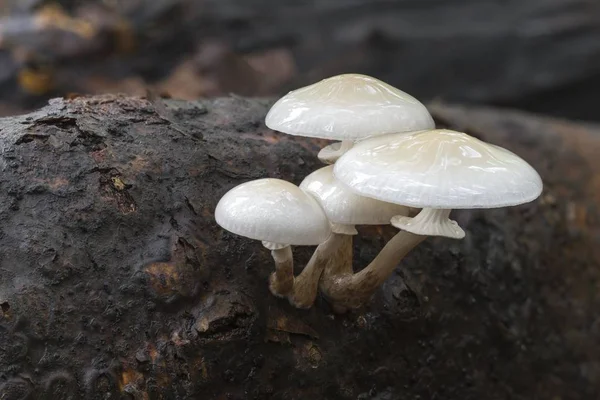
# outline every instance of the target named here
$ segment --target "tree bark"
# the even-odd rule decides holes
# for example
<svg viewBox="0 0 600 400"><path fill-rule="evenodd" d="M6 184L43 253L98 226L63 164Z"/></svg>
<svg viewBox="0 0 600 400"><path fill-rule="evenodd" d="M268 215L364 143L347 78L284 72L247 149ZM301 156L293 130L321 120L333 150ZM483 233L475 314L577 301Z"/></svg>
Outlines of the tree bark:
<svg viewBox="0 0 600 400"><path fill-rule="evenodd" d="M365 310L341 316L335 315L321 297L310 311L299 310L269 293L268 280L274 264L263 244L225 232L214 223L213 212L218 198L237 183L269 176L296 182L320 166L315 155L325 143L271 132L263 124L269 101L235 98L196 102L152 102L142 99L108 96L54 101L39 112L0 120L0 398L5 399L381 399L592 399L600 392L599 306L600 218L600 128L512 112L433 105L431 109L439 124L461 130L516 152L539 170L547 186L540 200L520 207L456 212L453 216L467 232L465 240L428 239L408 255ZM395 230L388 227L363 229L355 241L355 269L366 266ZM307 262L313 248L294 248L298 268Z"/></svg>

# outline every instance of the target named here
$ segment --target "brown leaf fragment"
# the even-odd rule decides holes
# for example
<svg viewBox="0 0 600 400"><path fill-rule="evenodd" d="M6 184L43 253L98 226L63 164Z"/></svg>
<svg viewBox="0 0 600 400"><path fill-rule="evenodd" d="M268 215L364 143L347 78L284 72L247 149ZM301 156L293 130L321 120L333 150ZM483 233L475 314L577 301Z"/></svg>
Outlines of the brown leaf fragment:
<svg viewBox="0 0 600 400"><path fill-rule="evenodd" d="M267 328L272 330L285 332L294 334L307 336L314 339L318 339L319 335L315 330L299 319L295 317L283 314L280 310L270 310L270 312L267 323Z"/></svg>

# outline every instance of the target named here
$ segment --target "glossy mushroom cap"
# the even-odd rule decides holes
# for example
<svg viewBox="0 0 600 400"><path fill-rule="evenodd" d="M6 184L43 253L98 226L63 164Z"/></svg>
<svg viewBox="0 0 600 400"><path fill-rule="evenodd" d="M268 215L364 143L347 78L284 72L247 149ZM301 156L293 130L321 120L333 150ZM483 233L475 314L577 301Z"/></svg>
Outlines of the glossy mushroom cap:
<svg viewBox="0 0 600 400"><path fill-rule="evenodd" d="M345 185L335 179L333 175L333 166L327 166L316 171L307 176L300 185L300 188L314 196L321 205L330 221L334 224L333 231L337 233L356 234L355 225L382 225L389 224L391 218L397 215L408 215L408 208L400 205L389 203L358 195L349 190ZM344 225L347 229L342 229Z"/></svg>
<svg viewBox="0 0 600 400"><path fill-rule="evenodd" d="M540 176L527 162L508 150L481 141L464 133L448 130L434 130L409 134L380 136L366 140L356 145L339 159L335 165L334 171L335 177L359 194L381 200L413 207L446 209L465 208L491 208L517 205L532 201L540 195L543 187Z"/></svg>
<svg viewBox="0 0 600 400"><path fill-rule="evenodd" d="M357 74L346 74L329 78L309 86L291 92L276 102L266 117L266 125L270 128L287 134L337 140L358 140L373 136L396 132L408 132L435 128L434 121L424 105L408 94L375 78Z"/></svg>
<svg viewBox="0 0 600 400"><path fill-rule="evenodd" d="M296 186L286 181L277 179L260 179L242 184L233 188L220 199L215 211L216 222L225 229L236 234L253 239L274 243L297 245L317 245L325 241L331 233L330 223L316 200Z"/></svg>

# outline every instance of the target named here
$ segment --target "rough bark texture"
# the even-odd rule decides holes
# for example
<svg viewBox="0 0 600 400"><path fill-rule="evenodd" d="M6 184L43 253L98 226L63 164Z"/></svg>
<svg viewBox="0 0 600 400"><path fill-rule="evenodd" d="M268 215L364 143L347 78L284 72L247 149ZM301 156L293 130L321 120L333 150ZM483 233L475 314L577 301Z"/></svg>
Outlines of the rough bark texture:
<svg viewBox="0 0 600 400"><path fill-rule="evenodd" d="M454 213L468 235L464 240L428 239L411 253L363 312L336 317L321 298L310 311L297 310L269 293L267 281L274 262L261 244L224 232L214 222L213 211L219 197L237 183L269 175L297 182L319 166L315 154L324 143L276 134L262 126L268 102L236 98L194 103L168 101L166 107L145 100L107 96L55 102L34 114L0 120L0 396L1 400L42 399L461 399L594 399L600 392L600 360L599 277L600 129L513 112L432 105L437 122L509 148L531 162L542 174L547 187L539 201L520 207ZM365 266L395 230L363 229L355 241L355 267ZM307 261L312 249L295 248L298 267Z"/></svg>

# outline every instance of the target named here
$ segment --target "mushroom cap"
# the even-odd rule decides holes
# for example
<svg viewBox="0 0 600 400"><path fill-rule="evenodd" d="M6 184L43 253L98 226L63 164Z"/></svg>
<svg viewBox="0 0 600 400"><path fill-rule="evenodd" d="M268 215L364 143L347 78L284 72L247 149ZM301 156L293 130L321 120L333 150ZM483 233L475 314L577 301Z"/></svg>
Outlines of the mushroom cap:
<svg viewBox="0 0 600 400"><path fill-rule="evenodd" d="M392 217L398 215L408 215L408 208L397 204L393 204L358 195L354 193L334 177L333 172L334 165L330 165L316 171L307 176L300 185L300 188L314 196L321 205L330 221L335 224L348 225L380 225L389 224Z"/></svg>
<svg viewBox="0 0 600 400"><path fill-rule="evenodd" d="M287 134L336 140L357 140L388 133L408 132L435 128L435 124L429 112L421 102L404 92L375 78L357 74L345 74L326 79L312 85L292 91L277 101L270 110L266 118L266 125L270 128Z"/></svg>
<svg viewBox="0 0 600 400"><path fill-rule="evenodd" d="M296 245L317 245L325 241L331 233L331 228L328 219L316 200L295 185L284 180L267 178L244 183L233 188L220 199L215 211L216 222L225 229L236 234L253 239L269 242Z"/></svg>
<svg viewBox="0 0 600 400"><path fill-rule="evenodd" d="M422 208L492 208L516 205L532 201L540 195L543 187L540 176L527 162L508 150L479 140L464 133L448 130L433 130L409 134L379 136L357 144L336 162L334 172L336 178L361 195L399 204Z"/></svg>

